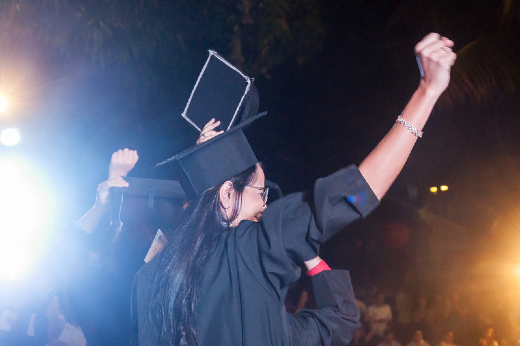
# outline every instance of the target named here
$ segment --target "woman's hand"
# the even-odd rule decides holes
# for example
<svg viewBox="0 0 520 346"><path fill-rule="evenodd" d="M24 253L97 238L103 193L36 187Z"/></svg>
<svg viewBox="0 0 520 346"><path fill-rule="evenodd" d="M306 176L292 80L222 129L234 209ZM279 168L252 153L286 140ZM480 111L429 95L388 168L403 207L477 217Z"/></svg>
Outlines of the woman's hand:
<svg viewBox="0 0 520 346"><path fill-rule="evenodd" d="M214 129L220 125L220 121L216 121L213 117L204 127L202 130L198 139L196 142L197 145L207 141L212 138L217 136L223 133L225 131L217 131Z"/></svg>
<svg viewBox="0 0 520 346"><path fill-rule="evenodd" d="M109 169L109 178L118 177L125 177L134 167L138 160L138 155L136 150L129 150L127 147L123 150L119 150L113 153L111 159Z"/></svg>
<svg viewBox="0 0 520 346"><path fill-rule="evenodd" d="M421 81L421 85L426 91L439 95L449 86L451 66L455 63L456 55L452 50L454 42L447 38L443 37L436 33L430 33L421 40L415 47L415 52L420 58L424 72L424 76Z"/></svg>

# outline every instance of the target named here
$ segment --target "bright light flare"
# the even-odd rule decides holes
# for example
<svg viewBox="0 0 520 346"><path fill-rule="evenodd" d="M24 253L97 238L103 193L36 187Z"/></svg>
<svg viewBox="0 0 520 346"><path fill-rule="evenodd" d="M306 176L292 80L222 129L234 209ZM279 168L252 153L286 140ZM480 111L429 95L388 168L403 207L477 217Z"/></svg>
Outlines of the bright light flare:
<svg viewBox="0 0 520 346"><path fill-rule="evenodd" d="M430 186L430 191L432 194L436 194L438 192L438 188L435 186L431 187Z"/></svg>
<svg viewBox="0 0 520 346"><path fill-rule="evenodd" d="M0 134L0 143L1 143L6 146L13 146L19 143L21 138L20 133L17 129L13 128L8 128L3 130Z"/></svg>
<svg viewBox="0 0 520 346"><path fill-rule="evenodd" d="M2 96L0 96L0 113L2 113L6 111L8 107L8 103L6 98Z"/></svg>
<svg viewBox="0 0 520 346"><path fill-rule="evenodd" d="M520 266L516 266L518 267L514 268L513 272L519 279L520 277Z"/></svg>
<svg viewBox="0 0 520 346"><path fill-rule="evenodd" d="M517 289L520 284L520 264L516 263L517 264L511 263L509 264L502 264L502 267L500 271L507 283L508 282L511 287L515 287Z"/></svg>
<svg viewBox="0 0 520 346"><path fill-rule="evenodd" d="M47 218L49 214L49 204L45 197L43 192L38 183L29 173L25 166L12 160L0 160L0 281L18 279L23 277L29 270L34 261L33 257L38 251L37 247L45 229Z"/></svg>
<svg viewBox="0 0 520 346"><path fill-rule="evenodd" d="M449 189L447 185L441 185L440 188L440 190L444 192L447 191L449 190L447 189Z"/></svg>

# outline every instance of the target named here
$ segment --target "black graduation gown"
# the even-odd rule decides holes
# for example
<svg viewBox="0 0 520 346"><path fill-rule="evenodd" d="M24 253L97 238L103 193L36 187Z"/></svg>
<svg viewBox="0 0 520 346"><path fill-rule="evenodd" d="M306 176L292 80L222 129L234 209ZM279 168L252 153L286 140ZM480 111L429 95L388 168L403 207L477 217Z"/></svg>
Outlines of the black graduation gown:
<svg viewBox="0 0 520 346"><path fill-rule="evenodd" d="M295 193L271 203L265 211L260 222L242 221L239 226L221 236L206 265L196 309L198 331L197 336L199 345L335 345L348 343L358 326L358 315L348 273L344 271L333 271L317 275L313 280L318 287L316 293L319 310L305 310L295 316L291 316L286 312L284 303L288 287L300 277L300 262L314 258L317 254L317 247L351 222L370 213L378 205L378 200L356 167L350 166L324 178L317 180L313 194ZM146 298L150 289L149 268L146 264L137 275L136 294L139 345L157 345L156 336L146 325L148 302Z"/></svg>

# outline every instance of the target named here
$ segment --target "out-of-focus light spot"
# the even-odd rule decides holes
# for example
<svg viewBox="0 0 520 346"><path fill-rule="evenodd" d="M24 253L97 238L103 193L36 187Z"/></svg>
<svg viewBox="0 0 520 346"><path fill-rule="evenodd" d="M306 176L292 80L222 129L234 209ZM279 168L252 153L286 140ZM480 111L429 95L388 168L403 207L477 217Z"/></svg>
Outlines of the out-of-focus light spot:
<svg viewBox="0 0 520 346"><path fill-rule="evenodd" d="M18 130L14 128L8 128L3 130L0 134L0 141L3 145L8 146L13 146L19 143L21 138L20 134Z"/></svg>
<svg viewBox="0 0 520 346"><path fill-rule="evenodd" d="M520 266L518 266L517 268L516 266L515 273L519 278L520 276Z"/></svg>
<svg viewBox="0 0 520 346"><path fill-rule="evenodd" d="M0 113L3 112L5 112L7 110L8 104L7 100L2 96L0 96Z"/></svg>
<svg viewBox="0 0 520 346"><path fill-rule="evenodd" d="M49 214L48 201L41 186L33 178L27 168L14 160L0 160L0 281L18 279L23 277L29 270L34 261L33 257L37 252L38 245L45 228Z"/></svg>
<svg viewBox="0 0 520 346"><path fill-rule="evenodd" d="M1 160L0 163L0 184L1 182L3 187L2 179L11 179L15 177L20 174L20 167L14 162L10 160Z"/></svg>
<svg viewBox="0 0 520 346"><path fill-rule="evenodd" d="M430 192L434 194L436 194L438 192L438 188L435 186L431 187L430 188Z"/></svg>
<svg viewBox="0 0 520 346"><path fill-rule="evenodd" d="M440 188L441 191L447 191L449 189L447 185L441 185Z"/></svg>

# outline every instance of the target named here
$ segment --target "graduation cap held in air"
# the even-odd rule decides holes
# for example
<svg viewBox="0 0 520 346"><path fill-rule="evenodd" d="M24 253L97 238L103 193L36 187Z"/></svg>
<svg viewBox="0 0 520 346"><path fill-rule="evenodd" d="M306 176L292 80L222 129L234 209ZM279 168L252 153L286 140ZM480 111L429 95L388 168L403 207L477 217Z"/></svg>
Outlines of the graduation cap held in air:
<svg viewBox="0 0 520 346"><path fill-rule="evenodd" d="M200 132L206 123L213 118L220 121L225 132L199 145L194 146L156 165L154 169L171 164L175 174L187 197L192 199L208 189L229 179L256 164L258 161L243 131L246 126L267 113L255 114L258 109L258 94L252 83L252 79L248 77L213 51L209 51L209 56L198 78L182 116ZM234 125L240 119L240 123Z"/></svg>

